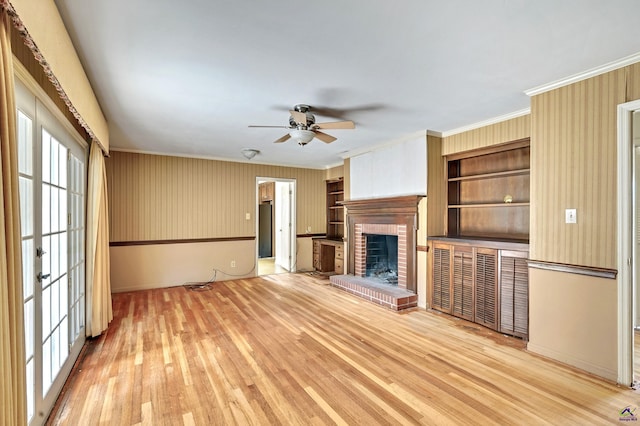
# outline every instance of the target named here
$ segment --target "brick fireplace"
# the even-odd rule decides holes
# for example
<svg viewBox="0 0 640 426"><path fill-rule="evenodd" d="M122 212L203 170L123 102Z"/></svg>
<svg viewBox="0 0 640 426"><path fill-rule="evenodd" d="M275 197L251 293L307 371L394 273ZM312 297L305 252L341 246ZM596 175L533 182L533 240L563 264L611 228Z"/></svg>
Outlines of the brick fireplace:
<svg viewBox="0 0 640 426"><path fill-rule="evenodd" d="M417 306L417 291L416 238L418 206L421 196L404 196L398 197L343 201L347 211L347 275L331 276L331 283L335 286L367 299L395 310ZM368 235L388 235L397 236L397 285L388 285L366 276L367 266L367 239Z"/></svg>

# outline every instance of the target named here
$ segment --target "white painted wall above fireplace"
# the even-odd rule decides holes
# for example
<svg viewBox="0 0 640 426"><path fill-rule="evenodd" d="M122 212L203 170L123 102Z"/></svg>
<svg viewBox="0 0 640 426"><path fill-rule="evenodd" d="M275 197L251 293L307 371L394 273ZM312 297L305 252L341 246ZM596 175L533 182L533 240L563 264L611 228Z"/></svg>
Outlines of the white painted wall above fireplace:
<svg viewBox="0 0 640 426"><path fill-rule="evenodd" d="M427 158L426 135L420 135L407 140L380 148L357 156L351 157L350 162L350 196L351 200L409 195L426 195L427 181Z"/></svg>

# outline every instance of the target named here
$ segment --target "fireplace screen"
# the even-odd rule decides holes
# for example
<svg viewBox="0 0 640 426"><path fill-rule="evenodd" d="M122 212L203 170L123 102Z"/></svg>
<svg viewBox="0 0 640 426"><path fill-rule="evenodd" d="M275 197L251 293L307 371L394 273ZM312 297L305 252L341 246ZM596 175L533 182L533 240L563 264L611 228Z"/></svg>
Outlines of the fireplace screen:
<svg viewBox="0 0 640 426"><path fill-rule="evenodd" d="M366 236L366 271L365 275L368 277L374 277L390 285L398 285L398 236L394 235L369 235Z"/></svg>

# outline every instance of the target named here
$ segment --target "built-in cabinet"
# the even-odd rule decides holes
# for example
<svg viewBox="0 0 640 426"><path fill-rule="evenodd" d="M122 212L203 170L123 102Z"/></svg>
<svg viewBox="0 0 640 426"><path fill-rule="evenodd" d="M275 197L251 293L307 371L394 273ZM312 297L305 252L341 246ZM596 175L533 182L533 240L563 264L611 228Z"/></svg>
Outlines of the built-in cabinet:
<svg viewBox="0 0 640 426"><path fill-rule="evenodd" d="M429 237L432 269L429 278L429 296L431 308L483 325L497 331L527 339L528 333L528 269L527 265L529 230L529 177L530 147L529 138L505 144L452 155L446 157L446 183L447 189L446 236Z"/></svg>
<svg viewBox="0 0 640 426"><path fill-rule="evenodd" d="M432 254L432 268L430 294L432 308L482 325L494 330L527 339L528 333L528 271L526 261L528 254L528 244L441 237L430 239Z"/></svg>
<svg viewBox="0 0 640 426"><path fill-rule="evenodd" d="M275 182L265 182L259 184L259 199L261 203L274 201L275 191Z"/></svg>
<svg viewBox="0 0 640 426"><path fill-rule="evenodd" d="M316 271L328 274L344 274L344 245L343 241L344 233L344 205L341 203L344 199L344 183L342 178L326 181L326 238L320 239L314 239L313 250L313 264Z"/></svg>
<svg viewBox="0 0 640 426"><path fill-rule="evenodd" d="M329 274L344 274L344 242L325 239L314 239L313 244L313 259L314 269L319 272Z"/></svg>

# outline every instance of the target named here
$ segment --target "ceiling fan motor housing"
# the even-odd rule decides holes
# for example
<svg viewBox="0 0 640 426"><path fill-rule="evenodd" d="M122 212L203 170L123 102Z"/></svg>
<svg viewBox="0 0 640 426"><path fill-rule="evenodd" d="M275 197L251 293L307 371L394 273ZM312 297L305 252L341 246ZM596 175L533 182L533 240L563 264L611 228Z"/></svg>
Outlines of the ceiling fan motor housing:
<svg viewBox="0 0 640 426"><path fill-rule="evenodd" d="M306 125L303 124L296 121L293 116L290 116L289 121L290 126L293 128L297 128L303 130L305 130L315 124L315 119L314 115L307 111L306 113L305 111L306 119Z"/></svg>

